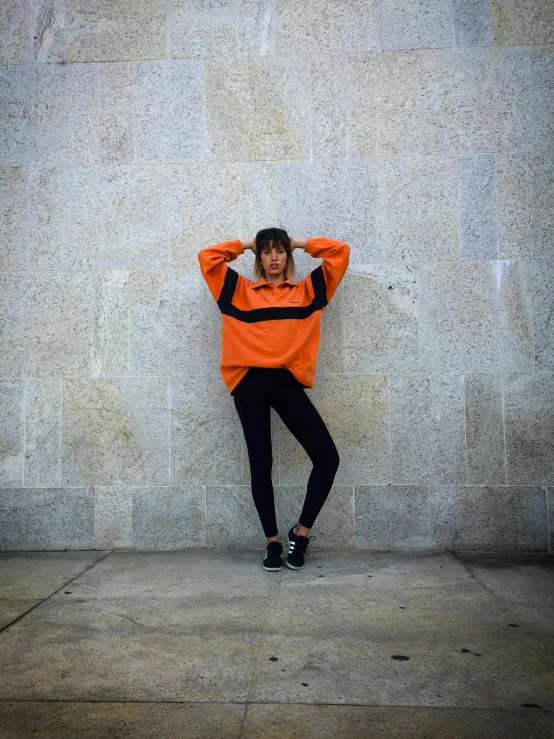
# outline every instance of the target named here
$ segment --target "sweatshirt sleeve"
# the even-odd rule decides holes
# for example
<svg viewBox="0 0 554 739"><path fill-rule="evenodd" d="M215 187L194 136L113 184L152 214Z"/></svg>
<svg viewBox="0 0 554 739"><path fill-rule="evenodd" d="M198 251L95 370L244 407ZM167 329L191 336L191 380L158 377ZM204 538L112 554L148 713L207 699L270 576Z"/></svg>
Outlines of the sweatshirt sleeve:
<svg viewBox="0 0 554 739"><path fill-rule="evenodd" d="M202 275L206 281L211 292L215 300L218 301L224 284L226 274L228 269L227 262L234 260L245 252L241 239L235 239L222 242L202 249L198 254L198 258Z"/></svg>
<svg viewBox="0 0 554 739"><path fill-rule="evenodd" d="M313 237L308 239L304 250L313 257L323 259L321 266L322 272L325 280L327 301L330 301L341 281L348 267L349 263L350 248L347 243L333 239L324 237Z"/></svg>

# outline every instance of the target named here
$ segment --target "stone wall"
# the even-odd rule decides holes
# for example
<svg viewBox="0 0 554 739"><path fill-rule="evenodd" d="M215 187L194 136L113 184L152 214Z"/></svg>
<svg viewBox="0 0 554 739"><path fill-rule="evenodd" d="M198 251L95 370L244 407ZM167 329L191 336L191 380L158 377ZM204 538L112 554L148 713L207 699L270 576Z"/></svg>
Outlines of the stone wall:
<svg viewBox="0 0 554 739"><path fill-rule="evenodd" d="M221 315L199 272L197 253L202 247L278 224L294 236L331 236L351 244L351 266L324 315L316 387L307 391L332 432L342 459L334 487L312 531L315 546L403 549L548 550L554 541L554 131L554 4L549 0L347 0L197 0L42 0L4 0L0 17L0 523L2 550L218 547L266 546L251 496L248 459L238 415L219 372ZM297 520L312 463L272 408L275 498L281 535ZM298 249L294 254L299 279L320 263ZM248 251L232 267L252 278L253 255Z"/></svg>

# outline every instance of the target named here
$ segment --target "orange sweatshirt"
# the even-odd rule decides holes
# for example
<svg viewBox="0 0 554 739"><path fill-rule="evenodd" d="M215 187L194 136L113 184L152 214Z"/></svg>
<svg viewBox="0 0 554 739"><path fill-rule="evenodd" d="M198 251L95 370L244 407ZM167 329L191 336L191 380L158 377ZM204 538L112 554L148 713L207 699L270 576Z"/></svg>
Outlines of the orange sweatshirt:
<svg viewBox="0 0 554 739"><path fill-rule="evenodd" d="M222 346L220 371L230 394L251 366L271 368L288 368L301 384L313 388L317 366L317 358L320 342L320 326L323 311L335 292L348 267L350 248L346 243L326 237L307 238L305 251L313 257L323 258L323 262L298 283L289 278L278 286L261 278L254 282L229 267L227 263L245 252L240 239L226 241L202 249L198 255L201 272L222 314Z"/></svg>

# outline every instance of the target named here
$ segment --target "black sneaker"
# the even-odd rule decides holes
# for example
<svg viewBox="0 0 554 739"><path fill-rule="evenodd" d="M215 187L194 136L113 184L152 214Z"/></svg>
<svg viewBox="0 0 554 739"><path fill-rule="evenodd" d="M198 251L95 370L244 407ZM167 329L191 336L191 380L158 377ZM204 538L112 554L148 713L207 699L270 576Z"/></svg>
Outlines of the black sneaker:
<svg viewBox="0 0 554 739"><path fill-rule="evenodd" d="M283 561L282 559L283 547L282 543L278 541L272 541L267 544L267 548L265 554L265 558L263 561L263 569L269 571L278 571L282 569Z"/></svg>
<svg viewBox="0 0 554 739"><path fill-rule="evenodd" d="M310 553L308 547L310 541L315 538L315 536L305 537L294 533L294 525L288 533L288 543L289 541L288 555L285 562L288 567L292 569L301 569L304 565L304 554L309 555Z"/></svg>

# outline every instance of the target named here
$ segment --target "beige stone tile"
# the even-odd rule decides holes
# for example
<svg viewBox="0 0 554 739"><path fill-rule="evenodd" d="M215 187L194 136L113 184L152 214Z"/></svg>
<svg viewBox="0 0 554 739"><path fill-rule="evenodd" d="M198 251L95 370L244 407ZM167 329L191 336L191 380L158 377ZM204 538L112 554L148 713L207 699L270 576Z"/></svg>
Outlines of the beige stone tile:
<svg viewBox="0 0 554 739"><path fill-rule="evenodd" d="M453 507L452 499L444 495L443 490L438 491L428 486L388 485L355 485L354 489L355 505L355 546L372 550L387 550L391 551L408 550L444 550L452 543L452 532L448 524Z"/></svg>
<svg viewBox="0 0 554 739"><path fill-rule="evenodd" d="M452 3L447 0L420 0L416 2L409 0L383 0L381 7L381 23L382 43L384 49L407 48L451 47L453 38L453 10Z"/></svg>
<svg viewBox="0 0 554 739"><path fill-rule="evenodd" d="M132 548L143 550L152 549L159 550L206 546L206 492L202 486L183 485L167 487L137 488L131 489L132 499Z"/></svg>
<svg viewBox="0 0 554 739"><path fill-rule="evenodd" d="M2 133L0 140L0 163L5 165L76 164L89 165L98 162L97 115L96 98L97 70L92 64L4 66L0 69L0 129Z"/></svg>
<svg viewBox="0 0 554 739"><path fill-rule="evenodd" d="M171 167L171 267L199 271L198 252L204 247L235 238L240 228L242 210L240 181L241 165L227 162L194 164Z"/></svg>
<svg viewBox="0 0 554 739"><path fill-rule="evenodd" d="M554 311L554 295L552 289L554 282L554 260L534 261L532 265L533 293L533 343L535 355L535 369L540 371L549 370L554 370L554 326L551 319Z"/></svg>
<svg viewBox="0 0 554 739"><path fill-rule="evenodd" d="M528 79L529 51L521 48L493 49L460 47L456 48L389 51L348 56L350 137L349 150L352 156L395 155L444 155L482 153L528 145L532 136L531 123L528 107Z"/></svg>
<svg viewBox="0 0 554 739"><path fill-rule="evenodd" d="M308 158L310 149L309 110L305 104L309 97L309 63L304 57L287 54L283 56L236 59L206 59L204 65L204 81L206 112L206 160L234 161L285 160Z"/></svg>
<svg viewBox="0 0 554 739"><path fill-rule="evenodd" d="M538 371L536 372L516 372L504 374L503 382L507 477L507 485L554 485L554 447L552 441L554 437L554 372Z"/></svg>
<svg viewBox="0 0 554 739"><path fill-rule="evenodd" d="M432 262L457 259L459 252L458 194L459 188L459 163L455 158L435 157L401 157L383 161L383 174L385 181L383 195L383 242L384 260L409 264L415 262Z"/></svg>
<svg viewBox="0 0 554 739"><path fill-rule="evenodd" d="M508 478L508 486L477 486L442 488L437 494L446 498L451 498L453 506L450 523L453 539L449 549L472 551L503 551L507 552L528 551L544 551L547 547L548 535L545 497L544 490L537 486L513 486Z"/></svg>
<svg viewBox="0 0 554 739"><path fill-rule="evenodd" d="M493 155L488 154L471 157L465 157L460 160L459 205L460 235L460 246L459 255L461 260L498 259L498 248L496 206L495 160Z"/></svg>
<svg viewBox="0 0 554 739"><path fill-rule="evenodd" d="M257 232L263 228L279 223L278 204L279 190L281 186L280 176L283 165L279 162L266 161L268 162L245 162L238 165L239 179L238 184L233 184L235 189L240 188L239 221L236 225L237 231L237 238L254 238ZM254 260L252 253L247 251L246 255L240 257L234 264L239 265L248 256L248 264L253 266ZM300 251L296 249L294 253L295 260ZM255 279L250 270L249 279ZM290 237L296 235L289 232Z"/></svg>
<svg viewBox="0 0 554 739"><path fill-rule="evenodd" d="M169 39L169 54L171 58L220 57L230 57L237 56L237 3L233 0L214 0L207 5L200 0L170 0L168 4Z"/></svg>
<svg viewBox="0 0 554 739"><path fill-rule="evenodd" d="M99 162L103 164L130 164L134 162L134 116L135 94L134 86L135 76L135 67L134 62L103 62L98 65L98 96L99 148Z"/></svg>
<svg viewBox="0 0 554 739"><path fill-rule="evenodd" d="M151 269L169 266L169 172L165 167L109 166L38 168L32 173L30 203L30 240L27 259L32 269Z"/></svg>
<svg viewBox="0 0 554 739"><path fill-rule="evenodd" d="M87 484L106 485L167 485L169 481L169 381L167 377L94 378L76 378L65 381L63 391L62 483L68 486Z"/></svg>
<svg viewBox="0 0 554 739"><path fill-rule="evenodd" d="M6 0L2 4L0 20L0 64L4 65L11 64L26 64L29 60L28 26L30 13L30 5L19 0Z"/></svg>
<svg viewBox="0 0 554 739"><path fill-rule="evenodd" d="M93 274L94 288L94 376L143 375L156 375L174 373L211 374L214 380L222 381L220 374L220 331L216 332L212 325L221 319L219 310L204 281L199 270L172 270L128 271L101 271Z"/></svg>
<svg viewBox="0 0 554 739"><path fill-rule="evenodd" d="M83 739L112 739L115 735L123 733L138 739L157 739L162 736L166 739L204 739L216 736L220 739L237 739L245 709L242 704L192 703L143 703L63 701L43 702L27 701L23 703L5 701L0 703L0 721L14 739L20 739L31 734L36 737L77 736Z"/></svg>
<svg viewBox="0 0 554 739"><path fill-rule="evenodd" d="M117 61L134 59L166 57L166 9L164 0L152 0L145 4L113 2L107 5L100 0L62 0L52 5L46 0L40 0L33 4L31 27L33 62L61 62L66 64L70 62Z"/></svg>
<svg viewBox="0 0 554 739"><path fill-rule="evenodd" d="M348 83L346 66L344 62L344 52L333 55L325 54L311 60L311 106L312 128L312 158L320 159L337 158L345 159L348 155L347 87Z"/></svg>
<svg viewBox="0 0 554 739"><path fill-rule="evenodd" d="M135 375L165 375L171 373L173 326L172 320L176 312L175 295L175 278L179 276L171 270L143 271L130 271L127 285L129 306L128 318L129 372Z"/></svg>
<svg viewBox="0 0 554 739"><path fill-rule="evenodd" d="M317 532L313 547L335 547L340 548L355 547L355 521L354 486L334 485L331 490L316 520Z"/></svg>
<svg viewBox="0 0 554 739"><path fill-rule="evenodd" d="M223 383L215 383L213 378L194 375L177 375L171 377L171 485L240 485L242 481L242 428L231 396Z"/></svg>
<svg viewBox="0 0 554 739"><path fill-rule="evenodd" d="M502 376L496 373L475 372L466 374L464 380L466 433L468 481L469 485L495 484L501 485L506 483L502 385Z"/></svg>
<svg viewBox="0 0 554 739"><path fill-rule="evenodd" d="M395 484L449 483L467 485L463 375L432 373L406 374L389 375L391 481Z"/></svg>
<svg viewBox="0 0 554 739"><path fill-rule="evenodd" d="M277 0L276 9L278 20L276 28L276 49L302 49L304 53L360 51L379 47L379 3L375 0L353 0L346 5L338 0L322 0L317 3L305 3L300 0Z"/></svg>
<svg viewBox="0 0 554 739"><path fill-rule="evenodd" d="M0 519L4 523L0 532L0 551L24 551L74 549L81 550L94 549L94 492L92 488L82 488L74 487L70 489L64 488L14 488L10 490L4 490L0 496Z"/></svg>
<svg viewBox="0 0 554 739"><path fill-rule="evenodd" d="M515 3L508 0L491 0L490 11L494 43L508 45L539 44L554 43L554 9L550 0L526 0L522 3Z"/></svg>
<svg viewBox="0 0 554 739"><path fill-rule="evenodd" d="M75 700L151 702L192 701L242 702L246 699L260 643L261 615L268 601L255 594L228 595L222 600L220 591L210 595L195 595L158 599L116 597L107 599L85 599L61 593L44 602L4 632L0 649L0 661L3 677L3 698L15 700Z"/></svg>
<svg viewBox="0 0 554 739"><path fill-rule="evenodd" d="M34 165L90 165L98 163L97 87L98 81L98 72L95 64L38 64L32 68L34 72L32 87L30 91L33 106L30 119L31 147L28 162Z"/></svg>
<svg viewBox="0 0 554 739"><path fill-rule="evenodd" d="M33 135L29 125L33 107L32 95L34 86L35 70L32 66L16 65L0 65L0 165L15 166L28 164L33 162Z"/></svg>
<svg viewBox="0 0 554 739"><path fill-rule="evenodd" d="M497 175L497 201L499 252L500 258L507 259L549 258L554 256L554 243L550 230L554 209L554 198L552 192L552 182L554 178L554 157L551 152L544 154L537 152L503 152L496 155Z"/></svg>
<svg viewBox="0 0 554 739"><path fill-rule="evenodd" d="M261 550L266 544L267 540L253 500L250 485L206 485L206 546L212 548L232 548L255 547ZM286 530L279 529L281 541L285 541Z"/></svg>
<svg viewBox="0 0 554 739"><path fill-rule="evenodd" d="M0 340L3 350L0 354L0 375L27 377L66 376L72 374L90 374L91 367L92 286L89 275L81 272L29 272L0 275Z"/></svg>
<svg viewBox="0 0 554 739"><path fill-rule="evenodd" d="M250 54L255 55L271 55L275 53L275 37L276 15L273 0L241 0L238 9L239 15L238 38L238 56L243 57Z"/></svg>
<svg viewBox="0 0 554 739"><path fill-rule="evenodd" d="M25 485L29 487L59 487L61 483L61 424L62 380L57 378L26 379L25 388L26 397L25 414Z"/></svg>
<svg viewBox="0 0 554 739"><path fill-rule="evenodd" d="M530 114L532 122L532 148L543 152L546 157L552 158L552 145L554 133L554 49L551 45L544 47L533 47L529 48L530 63L529 80ZM550 227L550 246L552 254L552 231ZM550 214L552 219L552 208Z"/></svg>
<svg viewBox="0 0 554 739"><path fill-rule="evenodd" d="M123 486L116 486L112 487L95 487L94 519L95 531L95 547L101 549L122 549L131 548L133 544L133 494L134 488ZM161 492L166 488L155 488Z"/></svg>
<svg viewBox="0 0 554 739"><path fill-rule="evenodd" d="M422 487L410 486L356 486L356 545L372 549L449 549L473 551L533 551L546 549L548 537L544 493L537 487L459 485L455 486L438 486Z"/></svg>
<svg viewBox="0 0 554 739"><path fill-rule="evenodd" d="M383 375L345 374L335 375L329 374L320 376L315 387L305 391L324 421L339 453L340 463L334 481L334 485L349 485L365 481L388 482L390 475L389 458L387 378ZM281 442L281 484L306 483L313 466L306 451L287 428L283 427Z"/></svg>
<svg viewBox="0 0 554 739"><path fill-rule="evenodd" d="M495 260L482 262L420 264L417 268L417 280L420 304L420 342L422 366L434 371L507 371L533 368L533 344L531 282L531 262Z"/></svg>
<svg viewBox="0 0 554 739"><path fill-rule="evenodd" d="M453 0L454 33L454 46L490 46L492 42L492 35L489 5L489 0Z"/></svg>
<svg viewBox="0 0 554 739"><path fill-rule="evenodd" d="M25 254L28 237L27 229L28 223L27 213L28 207L28 186L29 178L28 169L21 167L0 167L0 270L25 269Z"/></svg>
<svg viewBox="0 0 554 739"><path fill-rule="evenodd" d="M18 488L23 485L25 460L25 381L21 380L3 379L0 383L0 413L2 433L0 468L0 488Z"/></svg>
<svg viewBox="0 0 554 739"><path fill-rule="evenodd" d="M99 377L112 375L117 376L129 374L129 308L128 285L130 277L130 272L125 270L100 270L92 273L91 277L93 284L93 377Z"/></svg>
<svg viewBox="0 0 554 739"><path fill-rule="evenodd" d="M272 739L295 739L300 734L305 739L346 736L350 739L389 739L396 736L405 739L418 739L422 736L448 736L452 739L471 739L477 736L501 736L505 739L542 739L548 735L552 714L548 711L525 712L518 708L504 711L455 708L408 706L363 706L251 703L248 707L243 733L244 739L263 739L270 727Z"/></svg>
<svg viewBox="0 0 554 739"><path fill-rule="evenodd" d="M202 69L201 63L196 60L165 60L144 61L135 63L135 87L134 162L148 164L162 163L197 162L204 160L204 115Z"/></svg>
<svg viewBox="0 0 554 739"><path fill-rule="evenodd" d="M420 369L418 329L419 325L419 299L417 281L413 269L408 266L392 264L377 264L373 265L352 265L343 279L342 315L346 372L360 373L387 371L407 371Z"/></svg>

